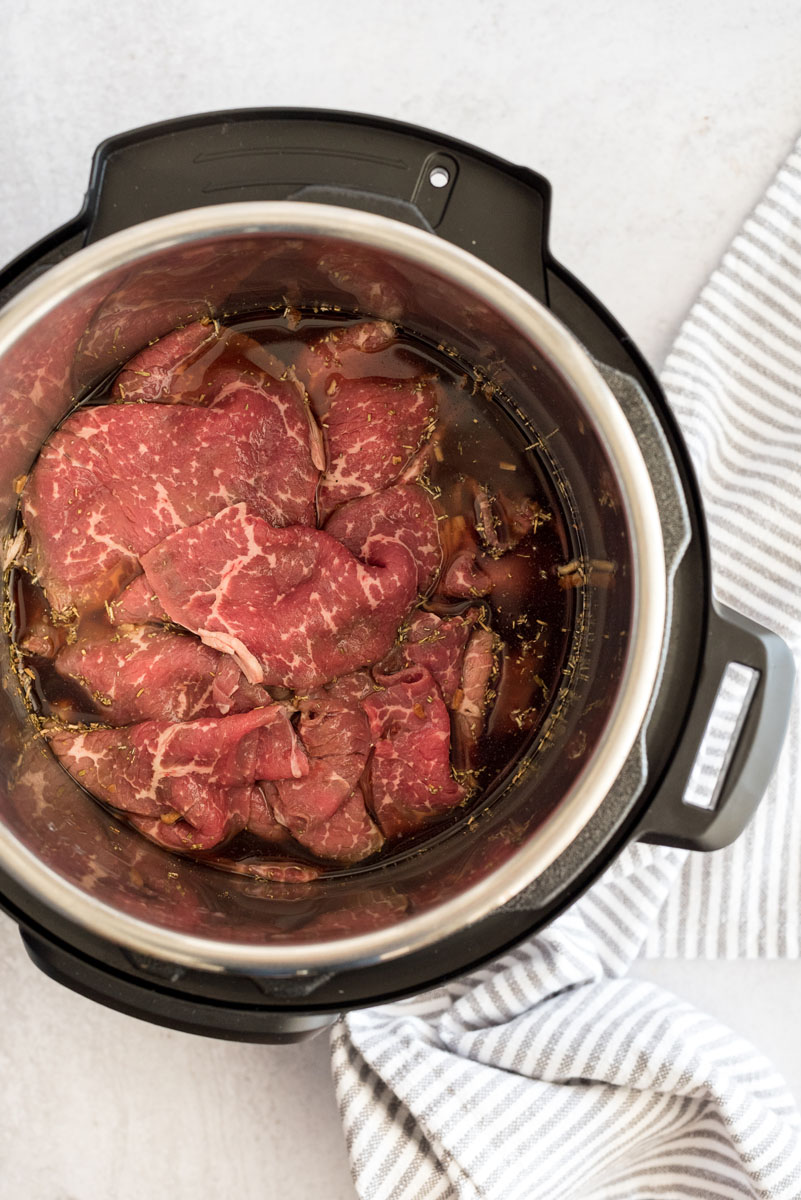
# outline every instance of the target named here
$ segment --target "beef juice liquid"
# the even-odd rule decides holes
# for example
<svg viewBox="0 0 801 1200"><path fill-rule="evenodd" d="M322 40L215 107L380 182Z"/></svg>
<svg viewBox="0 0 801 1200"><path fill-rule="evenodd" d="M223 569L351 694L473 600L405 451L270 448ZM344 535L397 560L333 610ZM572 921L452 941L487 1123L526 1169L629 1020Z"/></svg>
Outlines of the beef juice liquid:
<svg viewBox="0 0 801 1200"><path fill-rule="evenodd" d="M497 399L487 396L474 377L446 353L400 330L396 342L367 359L371 377L406 379L421 373L436 375L440 389L439 421L422 483L440 505L445 556L462 534L477 548L480 565L493 584L489 595L457 600L434 595L424 599L421 606L445 617L480 609L479 620L496 634L496 669L490 683L485 727L465 764L474 791L468 801L443 819L408 837L388 842L379 857L392 857L474 812L483 794L532 745L559 692L570 653L577 595L562 583L556 569L574 556L568 523L545 464L533 455L522 431ZM75 682L61 678L52 663L57 650L83 633L112 629L105 603L83 613L76 626L53 621L43 590L22 569L11 569L6 600L21 678L33 718L75 724L103 724L103 707ZM249 353L246 342L216 344L182 372L181 400L203 404L203 378L213 362L245 371L256 366L276 372L292 366L307 343L348 322L342 314L270 313L225 323L262 347ZM488 496L503 509L526 501L538 514L530 530L505 554L482 541L482 505ZM223 847L196 857L220 866L277 859L282 851L245 831ZM293 846L290 857L314 863L328 874L350 869L318 859L299 846ZM94 389L76 407L108 403L113 376ZM265 351L274 360L268 366L262 357Z"/></svg>

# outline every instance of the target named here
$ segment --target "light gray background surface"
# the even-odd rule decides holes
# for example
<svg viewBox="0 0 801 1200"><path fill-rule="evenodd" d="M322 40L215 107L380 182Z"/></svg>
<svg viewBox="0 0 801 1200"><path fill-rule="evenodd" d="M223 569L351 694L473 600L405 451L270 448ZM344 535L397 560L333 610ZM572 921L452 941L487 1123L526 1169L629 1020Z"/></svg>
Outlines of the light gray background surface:
<svg viewBox="0 0 801 1200"><path fill-rule="evenodd" d="M440 129L543 172L554 185L552 243L557 256L605 301L657 368L700 286L801 130L801 6L791 0L662 0L548 0L342 3L215 2L62 0L0 0L0 260L8 259L78 211L94 145L114 132L195 111L258 105L321 106L377 113ZM252 1047L200 1039L149 1026L100 1008L58 987L29 965L12 924L0 918L0 1200L203 1200L207 1197L354 1200L329 1079L325 1039L297 1047ZM663 984L738 1028L772 1056L801 1097L801 1045L795 1000L801 986L801 962L650 962L636 972Z"/></svg>

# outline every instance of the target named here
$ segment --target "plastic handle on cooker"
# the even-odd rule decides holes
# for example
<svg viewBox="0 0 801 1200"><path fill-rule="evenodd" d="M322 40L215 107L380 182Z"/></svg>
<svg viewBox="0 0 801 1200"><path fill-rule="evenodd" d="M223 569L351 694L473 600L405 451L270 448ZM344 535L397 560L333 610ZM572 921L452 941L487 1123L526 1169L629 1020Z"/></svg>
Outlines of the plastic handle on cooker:
<svg viewBox="0 0 801 1200"><path fill-rule="evenodd" d="M254 1002L238 1004L211 999L200 994L180 993L175 988L183 969L155 963L159 973L138 978L120 973L85 957L75 950L21 926L20 932L25 949L34 964L56 982L105 1006L142 1020L202 1036L267 1044L284 1044L307 1040L331 1026L339 1016L338 1012L316 1012L293 1008L271 1009L260 1004L258 981L254 981Z"/></svg>
<svg viewBox="0 0 801 1200"><path fill-rule="evenodd" d="M757 808L777 764L788 724L795 674L794 662L790 649L780 637L741 614L713 601L707 640L698 686L682 738L653 800L634 834L639 841L702 851L718 850L730 844L742 833ZM728 666L740 663L758 674L743 716L735 732L718 787L717 802L709 809L686 802L683 798Z"/></svg>
<svg viewBox="0 0 801 1200"><path fill-rule="evenodd" d="M428 230L485 260L547 304L547 237L551 190L548 181L530 169L506 162L474 146L430 130L382 118L328 110L266 108L201 114L155 124L110 138L96 149L82 220L90 242L147 219L206 205L249 200L296 200L339 205L376 212Z"/></svg>

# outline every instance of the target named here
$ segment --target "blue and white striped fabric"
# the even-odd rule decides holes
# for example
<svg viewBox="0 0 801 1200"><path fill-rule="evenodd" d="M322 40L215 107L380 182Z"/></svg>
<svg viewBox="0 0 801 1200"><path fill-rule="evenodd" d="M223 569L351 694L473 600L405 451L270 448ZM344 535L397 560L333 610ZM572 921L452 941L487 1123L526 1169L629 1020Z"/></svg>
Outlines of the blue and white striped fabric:
<svg viewBox="0 0 801 1200"><path fill-rule="evenodd" d="M778 631L794 651L797 667L801 668L801 142L729 249L683 326L661 378L685 435L700 480L710 532L716 593L725 603ZM801 804L798 799L801 761L801 711L796 688L787 741L777 771L754 822L731 849L713 856L691 855L645 946L650 957L801 957Z"/></svg>
<svg viewBox="0 0 801 1200"><path fill-rule="evenodd" d="M346 1016L333 1035L333 1073L358 1196L365 1200L717 1200L747 1197L801 1199L801 1121L782 1078L754 1048L717 1022L655 986L624 977L637 954L721 957L801 954L801 808L799 786L801 727L796 697L787 745L760 814L733 849L710 857L636 845L628 850L595 887L547 930L485 968L418 998ZM801 183L801 153L798 146L695 305L666 364L663 381L689 442L704 495L715 562L715 583L720 599L782 633L801 663ZM711 770L725 740L720 729L710 734ZM700 803L710 783L701 769L691 784Z"/></svg>
<svg viewBox="0 0 801 1200"><path fill-rule="evenodd" d="M364 1200L653 1200L759 1197L794 1200L801 1196L801 1121L783 1080L758 1052L732 1032L664 990L624 976L682 863L681 853L634 846L593 890L544 932L487 967L416 999L348 1015L333 1034L333 1072L357 1193Z"/></svg>

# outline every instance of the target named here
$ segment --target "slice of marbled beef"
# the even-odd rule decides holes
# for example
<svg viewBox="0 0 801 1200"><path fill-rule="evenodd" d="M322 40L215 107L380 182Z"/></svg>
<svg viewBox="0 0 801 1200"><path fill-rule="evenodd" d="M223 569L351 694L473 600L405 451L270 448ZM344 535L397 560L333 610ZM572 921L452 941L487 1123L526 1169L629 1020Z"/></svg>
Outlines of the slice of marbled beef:
<svg viewBox="0 0 801 1200"><path fill-rule="evenodd" d="M124 366L115 379L109 398L114 402L183 402L186 397L193 403L199 398L197 372L190 369L217 348L221 341L221 327L211 322L198 321L171 331L143 349Z"/></svg>
<svg viewBox="0 0 801 1200"><path fill-rule="evenodd" d="M413 556L417 569L417 586L420 594L428 593L437 577L442 559L438 528L438 513L428 493L419 485L412 483L395 485L344 504L326 521L325 529L365 563L373 562L373 553L387 540L398 542L405 546Z"/></svg>
<svg viewBox="0 0 801 1200"><path fill-rule="evenodd" d="M465 791L450 773L450 717L439 690L430 672L423 666L413 666L391 675L378 675L379 690L368 695L362 703L368 718L375 748L370 762L369 781L372 809L385 836L394 837L411 832L453 808L465 798Z"/></svg>
<svg viewBox="0 0 801 1200"><path fill-rule="evenodd" d="M309 774L302 779L277 781L269 793L274 816L305 848L322 857L345 862L358 861L377 851L383 843L383 836L365 807L364 795L359 785L372 744L368 720L360 702L375 687L369 673L361 671L341 678L298 699L300 712L299 735L309 757Z"/></svg>
<svg viewBox="0 0 801 1200"><path fill-rule="evenodd" d="M67 770L95 796L123 812L147 835L172 848L203 850L211 848L246 826L255 780L300 777L308 771L308 762L283 705L272 704L241 714L183 722L148 721L118 729L95 729L81 734L62 729L50 737L51 748Z"/></svg>
<svg viewBox="0 0 801 1200"><path fill-rule="evenodd" d="M270 697L262 687L249 683L231 657L207 646L192 636L152 626L138 626L81 637L73 644L64 646L55 658L55 666L59 674L78 683L91 697L103 723L119 726L150 720L183 721L242 712L270 703Z"/></svg>
<svg viewBox="0 0 801 1200"><path fill-rule="evenodd" d="M439 387L428 365L410 355L395 356L390 366L382 365L382 355L395 341L395 329L387 322L367 321L332 329L309 344L296 364L299 378L306 384L325 445L327 468L319 484L318 503L322 521L343 502L381 490L397 480L434 429L438 413Z"/></svg>
<svg viewBox="0 0 801 1200"><path fill-rule="evenodd" d="M232 655L250 682L309 689L381 659L388 651L416 596L417 568L407 547L388 538L374 548L371 565L364 564L328 532L301 526L277 529L239 503L192 527L175 532L141 558L156 603L172 620L196 633L208 645Z"/></svg>
<svg viewBox="0 0 801 1200"><path fill-rule="evenodd" d="M432 675L447 706L451 708L461 688L465 651L476 623L481 614L479 609L470 609L465 614L443 618L432 612L416 610L404 628L402 638L381 666L381 673L385 675L393 671L416 665L425 667Z"/></svg>
<svg viewBox="0 0 801 1200"><path fill-rule="evenodd" d="M482 627L475 627L471 634L463 655L459 685L452 703L452 759L455 765L462 769L470 769L474 764L474 755L486 723L489 685L497 666L497 639L489 629Z"/></svg>
<svg viewBox="0 0 801 1200"><path fill-rule="evenodd" d="M288 368L260 343L241 332L210 321L198 321L170 332L147 346L130 360L115 379L110 395L112 402L141 402L175 403L214 407L242 385L261 388L265 376L280 385L284 400L289 402L293 417L301 410L305 415L310 453L315 467L324 471L325 463L322 433L312 412L308 395L292 368Z"/></svg>
<svg viewBox="0 0 801 1200"><path fill-rule="evenodd" d="M295 385L272 379L264 373L246 379L221 370L217 378L218 393L211 408L180 404L142 403L97 406L76 411L46 443L22 494L22 514L31 538L30 564L55 610L67 610L71 605L99 607L140 571L138 558L175 530L192 525L234 503L245 500L253 512L279 526L316 523L315 492L320 471L313 461L307 410Z"/></svg>

